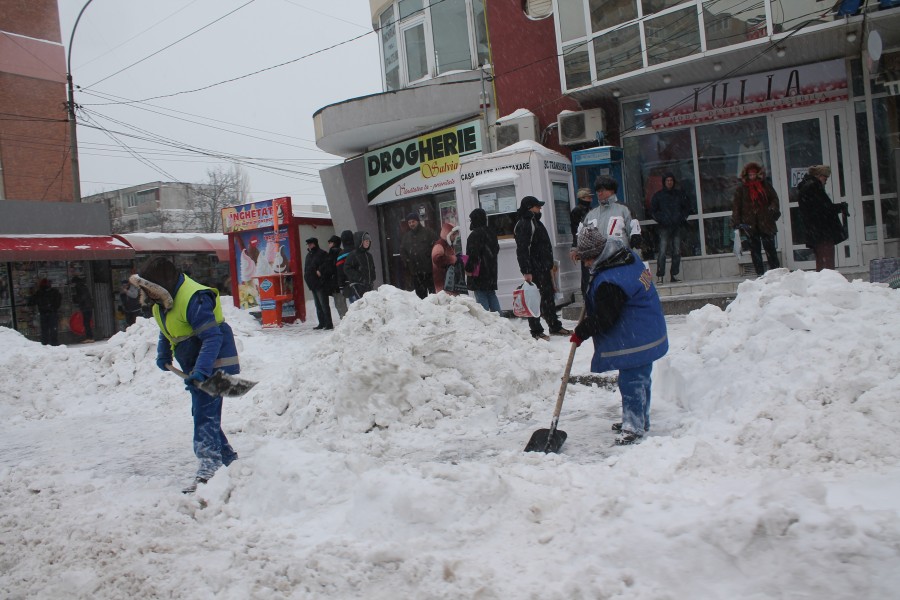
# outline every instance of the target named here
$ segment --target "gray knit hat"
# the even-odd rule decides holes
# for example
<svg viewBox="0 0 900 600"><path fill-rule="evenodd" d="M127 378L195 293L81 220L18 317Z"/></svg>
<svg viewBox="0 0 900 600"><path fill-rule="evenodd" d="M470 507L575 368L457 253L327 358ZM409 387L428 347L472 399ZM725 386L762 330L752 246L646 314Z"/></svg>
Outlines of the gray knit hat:
<svg viewBox="0 0 900 600"><path fill-rule="evenodd" d="M825 176L823 177L831 177L831 167L827 165L813 165L808 168L808 173L815 177Z"/></svg>
<svg viewBox="0 0 900 600"><path fill-rule="evenodd" d="M602 254L606 244L606 238L598 228L594 227L583 227L578 235L577 249L581 259L586 260L594 259Z"/></svg>

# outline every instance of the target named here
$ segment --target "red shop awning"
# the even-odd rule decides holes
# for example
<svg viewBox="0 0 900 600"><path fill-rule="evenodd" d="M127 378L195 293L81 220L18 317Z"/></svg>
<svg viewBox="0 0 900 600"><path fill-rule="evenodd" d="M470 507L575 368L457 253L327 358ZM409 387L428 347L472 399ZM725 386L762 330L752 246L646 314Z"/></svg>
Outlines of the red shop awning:
<svg viewBox="0 0 900 600"><path fill-rule="evenodd" d="M215 253L219 260L227 262L229 258L228 238L225 234L217 233L128 233L114 236L129 244L138 253Z"/></svg>
<svg viewBox="0 0 900 600"><path fill-rule="evenodd" d="M34 234L16 236L0 235L0 262L25 261L103 260L132 258L135 253L134 249L122 241L112 236L100 235L53 235Z"/></svg>

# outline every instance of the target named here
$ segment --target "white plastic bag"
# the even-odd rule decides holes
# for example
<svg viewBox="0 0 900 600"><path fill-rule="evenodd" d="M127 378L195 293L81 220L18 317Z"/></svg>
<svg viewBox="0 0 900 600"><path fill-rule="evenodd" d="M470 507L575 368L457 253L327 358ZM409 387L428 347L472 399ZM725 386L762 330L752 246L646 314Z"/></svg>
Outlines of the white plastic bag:
<svg viewBox="0 0 900 600"><path fill-rule="evenodd" d="M733 251L735 256L738 257L742 256L742 242L739 229L735 229L733 237Z"/></svg>
<svg viewBox="0 0 900 600"><path fill-rule="evenodd" d="M526 318L535 318L540 316L540 302L541 300L539 288L534 284L529 282L524 282L513 290L513 312L515 316Z"/></svg>

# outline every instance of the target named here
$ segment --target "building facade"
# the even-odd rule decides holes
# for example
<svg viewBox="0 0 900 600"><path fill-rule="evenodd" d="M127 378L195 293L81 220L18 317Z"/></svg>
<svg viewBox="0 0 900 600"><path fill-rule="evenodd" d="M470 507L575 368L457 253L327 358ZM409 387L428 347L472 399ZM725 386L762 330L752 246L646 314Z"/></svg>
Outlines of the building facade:
<svg viewBox="0 0 900 600"><path fill-rule="evenodd" d="M161 182L157 181L100 193L84 197L83 203L104 203L108 208L113 233L146 232L208 232L221 231L218 209L225 205L219 206L209 219L198 218L197 212L200 208L201 198L197 193L197 189L211 189L203 184L189 184L178 182Z"/></svg>
<svg viewBox="0 0 900 600"><path fill-rule="evenodd" d="M64 48L61 42L57 0L31 0L27 2L4 0L0 2L0 200L55 201L71 202L73 198L68 130L66 119L66 65Z"/></svg>
<svg viewBox="0 0 900 600"><path fill-rule="evenodd" d="M400 202L423 205L424 216L439 226L442 207L458 200L450 186L401 185L402 148L420 148L432 137L479 122L480 152L487 155L521 138L536 141L564 155L605 144L624 149L622 199L645 229L644 258L652 263L656 254L656 224L647 207L665 172L673 172L694 207L682 243L682 275L693 280L736 278L749 274L749 262L732 254L731 202L741 167L751 159L762 163L780 198L777 245L783 267L806 269L815 267L796 217L795 184L811 164L830 164L834 170L827 189L835 202L848 202L850 239L837 247L837 267L849 273L866 270L870 259L898 255L900 238L897 190L900 137L897 74L900 69L900 7L897 2L760 2L751 0L556 0L552 2L501 0L484 5L477 0L370 0L373 26L379 35L384 92L323 107L314 116L318 147L348 160L320 173L336 228L365 229L373 235L384 282L406 287L394 264L395 244L390 235ZM372 178L384 178L385 167L397 170L395 197L388 202ZM586 172L573 172L574 186L591 185ZM419 163L419 176L426 178L433 160Z"/></svg>

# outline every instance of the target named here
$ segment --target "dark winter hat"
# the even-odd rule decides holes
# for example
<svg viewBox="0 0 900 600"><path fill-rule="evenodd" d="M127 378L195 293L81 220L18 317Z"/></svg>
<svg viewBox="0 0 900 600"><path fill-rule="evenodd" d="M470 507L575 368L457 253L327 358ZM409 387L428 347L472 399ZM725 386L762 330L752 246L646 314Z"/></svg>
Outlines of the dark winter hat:
<svg viewBox="0 0 900 600"><path fill-rule="evenodd" d="M526 196L521 199L520 208L522 210L528 210L536 206L544 206L545 202L539 200L533 196Z"/></svg>
<svg viewBox="0 0 900 600"><path fill-rule="evenodd" d="M335 245L335 247L340 247L341 243L341 239L338 235L333 235L328 239L328 243L331 243Z"/></svg>
<svg viewBox="0 0 900 600"><path fill-rule="evenodd" d="M419 215L415 212L411 212L406 215L405 220L408 221L412 220L419 221Z"/></svg>
<svg viewBox="0 0 900 600"><path fill-rule="evenodd" d="M577 250L580 256L583 260L591 260L601 255L606 245L606 238L598 228L592 227L584 227L578 234Z"/></svg>
<svg viewBox="0 0 900 600"><path fill-rule="evenodd" d="M349 230L343 230L341 233L341 237L342 247L347 250L351 250L355 248L354 235L353 231Z"/></svg>
<svg viewBox="0 0 900 600"><path fill-rule="evenodd" d="M742 169L740 177L741 179L745 179L750 171L756 171L758 175L761 179L764 175L764 171L763 166L756 162L748 162Z"/></svg>
<svg viewBox="0 0 900 600"><path fill-rule="evenodd" d="M821 177L819 176L830 177L831 175L831 167L827 165L814 165L809 167L808 173L814 177Z"/></svg>
<svg viewBox="0 0 900 600"><path fill-rule="evenodd" d="M477 208L472 210L469 215L471 226L470 228L473 229L487 225L488 221L487 214L485 210L481 208Z"/></svg>
<svg viewBox="0 0 900 600"><path fill-rule="evenodd" d="M306 244L313 244L318 245L318 239L315 237L309 237L311 238L307 238L305 241Z"/></svg>

